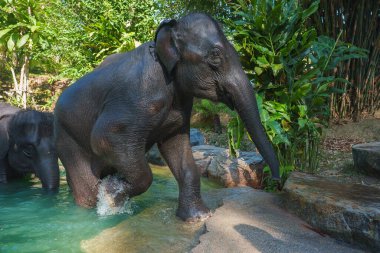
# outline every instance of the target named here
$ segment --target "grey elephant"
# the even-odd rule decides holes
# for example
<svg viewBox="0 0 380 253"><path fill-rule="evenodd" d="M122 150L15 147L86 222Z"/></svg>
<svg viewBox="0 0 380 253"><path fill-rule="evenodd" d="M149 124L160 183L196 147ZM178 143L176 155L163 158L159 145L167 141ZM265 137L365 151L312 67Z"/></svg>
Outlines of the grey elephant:
<svg viewBox="0 0 380 253"><path fill-rule="evenodd" d="M59 156L67 172L67 178L77 204L87 207L95 207L99 181L108 175L117 174L124 182L124 195L131 197L144 193L152 183L152 173L144 155L154 143L158 144L159 149L178 183L179 189L179 200L177 214L183 220L192 221L208 217L210 212L201 199L200 188L200 172L194 161L189 139L190 119L194 97L204 98L224 103L238 112L258 149L270 167L274 178L279 178L279 163L273 148L261 124L254 91L240 63L238 54L226 38L217 22L208 15L200 13L192 13L178 20L164 20L157 29L154 42L148 42L129 52L110 56L97 68L66 89L59 98L54 112Z"/></svg>
<svg viewBox="0 0 380 253"><path fill-rule="evenodd" d="M54 142L53 125L53 114L40 112L32 110L22 110L16 107L11 106L5 103L0 103L0 183L6 183L10 180L22 177L27 174L33 173L40 179L44 189L55 190L59 189L59 175L58 158Z"/></svg>

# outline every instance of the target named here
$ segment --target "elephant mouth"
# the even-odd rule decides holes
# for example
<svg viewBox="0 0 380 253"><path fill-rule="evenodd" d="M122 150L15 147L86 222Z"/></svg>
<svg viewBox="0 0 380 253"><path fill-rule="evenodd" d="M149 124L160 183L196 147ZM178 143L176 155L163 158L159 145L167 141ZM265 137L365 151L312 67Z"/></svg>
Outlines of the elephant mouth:
<svg viewBox="0 0 380 253"><path fill-rule="evenodd" d="M229 93L225 93L222 99L223 103L228 106L231 110L234 110L235 107L234 106L233 98L232 97Z"/></svg>
<svg viewBox="0 0 380 253"><path fill-rule="evenodd" d="M231 110L234 110L235 106L234 105L234 101L232 96L223 86L219 85L217 85L218 89L217 90L220 103L221 102L228 106Z"/></svg>

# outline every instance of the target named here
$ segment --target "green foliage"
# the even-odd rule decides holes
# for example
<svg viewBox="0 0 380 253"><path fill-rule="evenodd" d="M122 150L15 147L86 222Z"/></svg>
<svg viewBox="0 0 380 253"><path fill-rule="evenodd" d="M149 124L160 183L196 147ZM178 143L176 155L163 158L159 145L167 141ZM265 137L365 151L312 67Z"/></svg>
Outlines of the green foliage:
<svg viewBox="0 0 380 253"><path fill-rule="evenodd" d="M194 111L201 114L206 117L221 113L234 114L234 112L230 110L227 106L221 103L215 103L209 100L205 99L199 99L201 100L195 102L193 107Z"/></svg>
<svg viewBox="0 0 380 253"><path fill-rule="evenodd" d="M244 68L259 94L257 98L261 119L269 137L277 151L283 171L289 171L289 168L314 171L318 165L318 150L322 127L328 122L329 114L329 96L334 92L341 92L334 88L334 82L343 80L329 74L339 62L354 58L365 57L365 51L349 44L333 40L327 37L318 37L314 28L307 26L307 20L318 8L319 1L314 1L307 9L302 9L296 0L277 1L261 0L250 1L238 0L236 4L230 4L234 15L232 19L226 20L230 29L230 35L236 48L241 55L241 60ZM235 148L240 147L238 142L231 146ZM229 126L235 129L238 127L233 124ZM240 138L229 139L235 141Z"/></svg>
<svg viewBox="0 0 380 253"><path fill-rule="evenodd" d="M230 120L228 124L228 129L227 131L229 143L229 147L230 153L233 157L237 157L238 155L237 151L240 147L244 134L244 124L240 118L235 116L235 117Z"/></svg>
<svg viewBox="0 0 380 253"><path fill-rule="evenodd" d="M12 77L13 81L13 88L11 94L16 104L21 104L25 108L27 104L28 82L30 63L36 51L45 49L49 46L50 32L46 26L46 17L44 14L44 9L50 2L42 0L22 0L18 1L8 0L0 0L0 22L1 26L0 35L0 48L5 59L5 65Z"/></svg>
<svg viewBox="0 0 380 253"><path fill-rule="evenodd" d="M162 16L166 18L179 18L189 13L194 12L204 12L209 14L213 16L217 16L219 17L226 16L229 9L227 5L225 0L189 0L185 1L169 0L158 0L158 9Z"/></svg>
<svg viewBox="0 0 380 253"><path fill-rule="evenodd" d="M44 6L48 3L48 1L28 0L15 1L11 0L0 0L0 22L1 26L0 35L0 44L10 52L15 52L16 54L31 53L34 47L38 46L45 49L49 44L48 40L49 32L45 26Z"/></svg>
<svg viewBox="0 0 380 253"><path fill-rule="evenodd" d="M62 29L58 36L64 39L64 44L71 50L67 50L59 47L57 51L61 50L65 51L66 55L62 54L64 71L68 77L78 78L96 66L107 56L111 54L128 51L135 48L135 46L152 39L157 23L155 20L156 14L156 6L153 0L136 1L130 0L117 1L113 0L100 1L90 0L73 1L69 0L62 3L61 7L67 11L63 16L57 16L61 23L66 29ZM71 63L74 59L74 64L65 64L65 62Z"/></svg>

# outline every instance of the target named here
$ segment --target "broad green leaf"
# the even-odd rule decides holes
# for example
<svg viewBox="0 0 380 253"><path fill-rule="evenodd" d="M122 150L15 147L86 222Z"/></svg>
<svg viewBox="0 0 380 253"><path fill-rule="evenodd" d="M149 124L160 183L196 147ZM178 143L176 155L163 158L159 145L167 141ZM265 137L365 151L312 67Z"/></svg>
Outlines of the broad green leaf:
<svg viewBox="0 0 380 253"><path fill-rule="evenodd" d="M13 34L12 34L9 39L7 43L7 46L8 50L12 51L14 48L15 44L13 40Z"/></svg>
<svg viewBox="0 0 380 253"><path fill-rule="evenodd" d="M318 0L314 0L312 4L311 4L309 8L302 12L302 19L304 20L314 13L318 10L319 4L320 1Z"/></svg>
<svg viewBox="0 0 380 253"><path fill-rule="evenodd" d="M279 70L283 69L283 65L281 64L271 64L271 66L274 76L278 76L276 75L281 71Z"/></svg>
<svg viewBox="0 0 380 253"><path fill-rule="evenodd" d="M257 67L254 67L254 70L257 75L261 75L263 73L263 69L259 67L255 66Z"/></svg>
<svg viewBox="0 0 380 253"><path fill-rule="evenodd" d="M28 35L30 34L26 34L20 38L17 42L16 46L19 48L20 48L25 45L25 44L28 40L30 36Z"/></svg>
<svg viewBox="0 0 380 253"><path fill-rule="evenodd" d="M0 31L0 38L1 38L10 31L12 30L9 28L1 30Z"/></svg>
<svg viewBox="0 0 380 253"><path fill-rule="evenodd" d="M307 122L307 119L301 118L299 118L298 121L299 129L303 129L305 126Z"/></svg>
<svg viewBox="0 0 380 253"><path fill-rule="evenodd" d="M263 46L255 44L251 45L260 52L260 53L272 56L275 56L274 52Z"/></svg>
<svg viewBox="0 0 380 253"><path fill-rule="evenodd" d="M264 57L266 56L261 56L259 57L258 57L256 61L259 66L263 68L266 68L270 66L270 65L266 58Z"/></svg>
<svg viewBox="0 0 380 253"><path fill-rule="evenodd" d="M306 115L307 110L307 106L305 105L298 105L299 116L301 117L305 117Z"/></svg>
<svg viewBox="0 0 380 253"><path fill-rule="evenodd" d="M36 26L31 26L31 28L30 29L32 33L36 31L39 27L39 26L34 25Z"/></svg>

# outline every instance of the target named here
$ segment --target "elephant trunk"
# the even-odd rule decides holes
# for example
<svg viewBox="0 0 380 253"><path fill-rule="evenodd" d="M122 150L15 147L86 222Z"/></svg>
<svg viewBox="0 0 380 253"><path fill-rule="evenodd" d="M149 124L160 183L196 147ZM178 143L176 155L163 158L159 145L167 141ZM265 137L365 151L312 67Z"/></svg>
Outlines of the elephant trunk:
<svg viewBox="0 0 380 253"><path fill-rule="evenodd" d="M40 160L36 167L35 172L37 176L41 180L42 186L45 189L49 191L54 191L58 189L59 187L60 179L60 175L57 158L55 157L47 157Z"/></svg>
<svg viewBox="0 0 380 253"><path fill-rule="evenodd" d="M260 116L254 90L249 81L245 73L240 73L239 76L241 78L235 78L239 81L240 85L234 84L230 90L231 97L232 101L231 101L245 125L246 128L257 149L271 169L272 177L274 179L280 179L279 166L279 162L271 142L269 140L262 124L261 123Z"/></svg>

